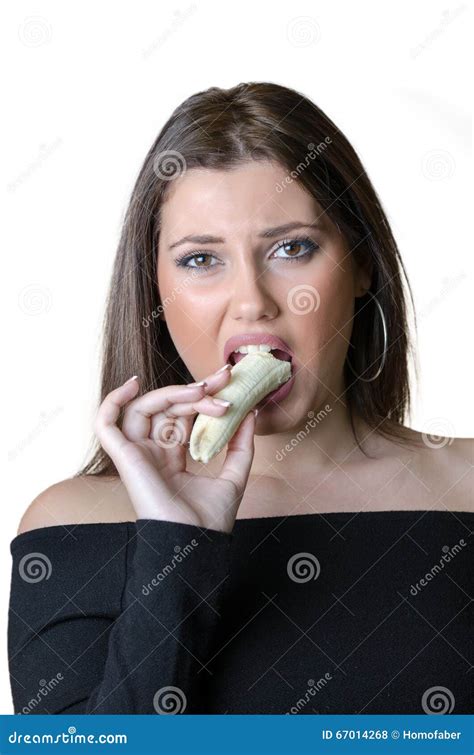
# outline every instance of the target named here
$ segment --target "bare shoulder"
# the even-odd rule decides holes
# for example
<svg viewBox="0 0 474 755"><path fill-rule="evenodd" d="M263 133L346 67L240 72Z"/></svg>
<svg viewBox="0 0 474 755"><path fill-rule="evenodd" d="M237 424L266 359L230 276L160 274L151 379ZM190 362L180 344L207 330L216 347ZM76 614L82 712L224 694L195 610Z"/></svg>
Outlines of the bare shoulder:
<svg viewBox="0 0 474 755"><path fill-rule="evenodd" d="M20 521L17 534L21 534L26 531L48 526L108 522L133 521L137 518L122 482L119 477L90 475L83 476L69 478L55 483L39 493L28 506Z"/></svg>
<svg viewBox="0 0 474 755"><path fill-rule="evenodd" d="M454 438L451 444L446 446L446 457L444 462L446 470L447 480L452 490L458 503L458 510L466 510L474 512L474 438Z"/></svg>
<svg viewBox="0 0 474 755"><path fill-rule="evenodd" d="M433 504L438 508L446 507L453 511L467 511L474 512L474 438L431 436L421 433L416 433L419 441L418 447L413 453L408 467L429 489Z"/></svg>

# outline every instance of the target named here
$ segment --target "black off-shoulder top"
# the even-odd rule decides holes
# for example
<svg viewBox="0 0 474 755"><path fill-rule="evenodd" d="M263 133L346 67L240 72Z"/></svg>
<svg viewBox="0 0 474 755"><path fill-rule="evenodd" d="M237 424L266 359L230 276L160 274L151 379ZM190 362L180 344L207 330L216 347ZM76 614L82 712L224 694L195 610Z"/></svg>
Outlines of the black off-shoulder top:
<svg viewBox="0 0 474 755"><path fill-rule="evenodd" d="M472 544L473 512L431 510L400 510L323 513L236 520L232 534L171 521L147 520L43 527L17 535L11 542L12 566L8 630L8 655L14 712L20 714L340 714L469 713L473 711L472 686L473 593Z"/></svg>

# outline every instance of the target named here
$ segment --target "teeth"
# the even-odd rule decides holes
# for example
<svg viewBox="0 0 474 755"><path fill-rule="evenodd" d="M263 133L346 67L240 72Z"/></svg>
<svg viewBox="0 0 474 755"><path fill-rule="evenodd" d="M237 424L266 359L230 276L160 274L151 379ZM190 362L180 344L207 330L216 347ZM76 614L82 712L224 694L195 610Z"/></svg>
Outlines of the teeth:
<svg viewBox="0 0 474 755"><path fill-rule="evenodd" d="M234 350L244 354L262 352L266 352L271 353L271 347L267 344L251 344L247 345L243 345Z"/></svg>
<svg viewBox="0 0 474 755"><path fill-rule="evenodd" d="M234 402L220 418L199 413L191 431L189 451L193 459L207 464L226 445L250 410L268 394L290 379L291 375L291 363L276 359L269 351L269 347L261 349L252 345L244 348L252 348L247 359L243 359L232 367L230 382L212 397L226 399Z"/></svg>

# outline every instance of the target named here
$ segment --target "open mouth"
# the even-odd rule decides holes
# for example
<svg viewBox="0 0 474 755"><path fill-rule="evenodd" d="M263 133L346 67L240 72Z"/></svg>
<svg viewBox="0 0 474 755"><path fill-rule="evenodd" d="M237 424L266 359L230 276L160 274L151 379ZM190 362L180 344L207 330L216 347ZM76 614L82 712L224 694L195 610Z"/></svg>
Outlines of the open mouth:
<svg viewBox="0 0 474 755"><path fill-rule="evenodd" d="M292 362L291 356L286 352L282 350L278 349L272 349L271 353L274 357L283 361L287 361ZM228 362L233 366L248 355L243 353L233 351L230 355Z"/></svg>
<svg viewBox="0 0 474 755"><path fill-rule="evenodd" d="M273 406L277 403L285 398L292 390L297 370L297 366L293 362L292 355L281 349L276 348L270 350L273 357L282 361L290 362L291 368L291 376L281 385L268 394L256 405L259 410L264 408ZM228 362L231 366L235 365L249 354L236 351L232 351L228 358Z"/></svg>

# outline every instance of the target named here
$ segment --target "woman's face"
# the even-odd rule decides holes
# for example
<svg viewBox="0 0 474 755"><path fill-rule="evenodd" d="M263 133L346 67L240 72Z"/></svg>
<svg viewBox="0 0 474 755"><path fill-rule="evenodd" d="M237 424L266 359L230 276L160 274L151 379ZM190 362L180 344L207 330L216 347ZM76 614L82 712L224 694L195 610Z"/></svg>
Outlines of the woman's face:
<svg viewBox="0 0 474 755"><path fill-rule="evenodd" d="M297 370L293 389L280 405L268 403L259 417L260 424L267 419L283 430L292 427L308 412L341 395L343 388L343 366L351 333L355 296L363 295L371 283L369 277L359 268L338 229L314 199L296 180L288 181L286 168L274 163L253 161L231 170L191 169L172 182L162 209L158 257L158 283L163 315L177 350L196 382L225 364L224 347L229 337L245 333L278 335L292 349ZM295 227L262 237L263 231L295 222ZM181 241L186 236L216 237L221 240ZM315 224L319 227L302 227Z"/></svg>

